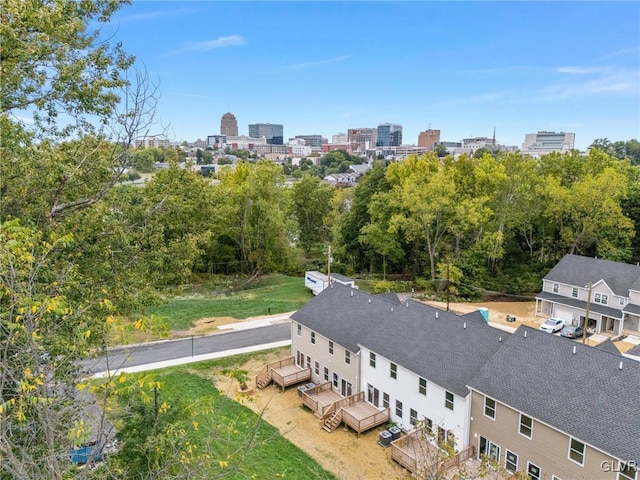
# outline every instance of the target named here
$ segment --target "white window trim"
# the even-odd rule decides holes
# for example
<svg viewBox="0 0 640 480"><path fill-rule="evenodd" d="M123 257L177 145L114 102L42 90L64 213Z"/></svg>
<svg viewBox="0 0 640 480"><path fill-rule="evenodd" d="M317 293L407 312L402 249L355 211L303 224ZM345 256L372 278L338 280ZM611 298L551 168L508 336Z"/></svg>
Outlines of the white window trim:
<svg viewBox="0 0 640 480"><path fill-rule="evenodd" d="M571 437L569 437L568 452L568 459L572 462L578 465L583 466L584 466L586 454L586 444L583 442L575 438ZM574 440L582 444L583 447L582 452L582 463L579 462L571 458L572 446L572 441L575 441ZM578 451L575 452L578 453Z"/></svg>
<svg viewBox="0 0 640 480"><path fill-rule="evenodd" d="M529 475L529 469L530 465L532 465L537 468L540 474L539 477L541 480L543 477L542 472L542 468L537 465L538 464L533 464L532 462L528 461L527 464L527 469L525 473L528 475Z"/></svg>
<svg viewBox="0 0 640 480"><path fill-rule="evenodd" d="M519 459L519 455L507 449L505 451L505 469L510 472L512 472L512 471L507 468L507 459L509 454L515 455L516 459L516 467L514 471L513 469L513 474L514 473L518 471Z"/></svg>
<svg viewBox="0 0 640 480"><path fill-rule="evenodd" d="M494 421L496 420L497 406L497 402L493 399L489 397L485 396L484 406L483 411L484 416ZM486 414L487 406L487 400L490 400L494 402L493 413L493 417L490 416Z"/></svg>
<svg viewBox="0 0 640 480"><path fill-rule="evenodd" d="M521 413L520 413L518 429L518 434L528 439L532 439L533 435L534 425L534 420L533 418L528 416ZM529 418L531 421L531 425L530 429L531 431L531 435L529 436L525 435L522 431L522 418L523 416Z"/></svg>
<svg viewBox="0 0 640 480"><path fill-rule="evenodd" d="M454 411L455 403L455 396L452 392L446 391L445 394L445 408ZM449 394L451 396L451 400L448 399ZM451 403L451 407L448 406L449 402Z"/></svg>

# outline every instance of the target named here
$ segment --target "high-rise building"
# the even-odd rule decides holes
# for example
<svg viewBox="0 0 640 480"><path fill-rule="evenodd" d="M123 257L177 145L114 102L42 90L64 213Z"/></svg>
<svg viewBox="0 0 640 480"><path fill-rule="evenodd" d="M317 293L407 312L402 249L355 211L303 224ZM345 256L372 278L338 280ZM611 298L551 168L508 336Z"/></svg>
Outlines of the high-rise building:
<svg viewBox="0 0 640 480"><path fill-rule="evenodd" d="M427 129L426 131L420 132L418 140L418 146L427 148L428 150L432 150L436 143L440 141L440 130Z"/></svg>
<svg viewBox="0 0 640 480"><path fill-rule="evenodd" d="M402 143L402 126L398 124L385 123L378 126L377 133L377 137L376 146L400 146Z"/></svg>
<svg viewBox="0 0 640 480"><path fill-rule="evenodd" d="M343 145L348 143L348 137L346 133L339 133L332 136L332 144L338 144Z"/></svg>
<svg viewBox="0 0 640 480"><path fill-rule="evenodd" d="M532 134L526 134L525 141L522 146L522 153L531 155L535 157L554 152L567 152L574 149L575 137L575 133L540 131Z"/></svg>
<svg viewBox="0 0 640 480"><path fill-rule="evenodd" d="M362 149L368 149L373 147L376 145L377 133L377 128L355 128L347 130L347 143L356 143L360 144Z"/></svg>
<svg viewBox="0 0 640 480"><path fill-rule="evenodd" d="M227 136L238 136L238 126L236 118L232 113L228 112L223 115L221 119L220 134Z"/></svg>
<svg viewBox="0 0 640 480"><path fill-rule="evenodd" d="M249 124L249 137L256 138L265 137L268 143L266 144L283 145L283 124L257 123L259 124Z"/></svg>
<svg viewBox="0 0 640 480"><path fill-rule="evenodd" d="M326 143L325 139L320 135L296 135L293 139L303 139L305 142L305 144L315 150L321 150L323 143Z"/></svg>

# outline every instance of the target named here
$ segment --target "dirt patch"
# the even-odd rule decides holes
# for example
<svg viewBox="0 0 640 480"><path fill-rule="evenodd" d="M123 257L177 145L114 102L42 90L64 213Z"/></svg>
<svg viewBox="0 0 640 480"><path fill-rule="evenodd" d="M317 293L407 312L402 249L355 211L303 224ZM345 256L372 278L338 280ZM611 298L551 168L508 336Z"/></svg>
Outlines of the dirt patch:
<svg viewBox="0 0 640 480"><path fill-rule="evenodd" d="M194 322L194 326L187 330L176 331L172 333L172 338L177 338L194 336L205 335L220 332L218 328L220 326L239 322L242 321L232 317L205 317Z"/></svg>
<svg viewBox="0 0 640 480"><path fill-rule="evenodd" d="M534 328L538 328L540 324L544 322L545 317L535 317L535 302L479 302L477 303L450 303L450 310L458 314L466 314L477 310L482 307L487 308L489 312L489 322L497 323L510 326L516 328L521 325L526 325ZM446 303L442 302L426 301L425 303L435 306L439 308L446 309ZM507 315L516 317L516 322L506 322Z"/></svg>
<svg viewBox="0 0 640 480"><path fill-rule="evenodd" d="M309 410L303 407L295 387L290 387L284 392L273 384L262 390L254 389L248 394L238 394L237 382L227 378L216 379L217 388L259 414L262 413L264 419L279 430L282 435L311 456L324 468L332 472L342 480L382 480L410 478L408 472L391 460L389 449L385 449L377 444L380 432L384 430L384 426L373 429L358 436L354 431L340 428L331 433L324 431L320 420ZM276 350L269 358L258 361L251 360L241 367L249 372L252 377L251 387L255 384L254 379L265 363L287 357L290 353L288 348Z"/></svg>

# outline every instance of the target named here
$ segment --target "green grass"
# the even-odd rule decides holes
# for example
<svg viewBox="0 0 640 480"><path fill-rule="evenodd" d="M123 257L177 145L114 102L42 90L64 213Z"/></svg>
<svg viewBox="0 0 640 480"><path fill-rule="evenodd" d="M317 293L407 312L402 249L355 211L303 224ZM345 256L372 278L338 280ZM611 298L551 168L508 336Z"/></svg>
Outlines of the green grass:
<svg viewBox="0 0 640 480"><path fill-rule="evenodd" d="M222 294L215 292L203 290L201 286L197 287L197 296L174 298L164 304L146 309L147 313L159 316L165 319L172 330L182 330L190 328L196 320L206 317L228 316L239 319L255 316L282 313L296 310L314 296L304 285L304 279L277 274L268 276L253 283L248 289ZM190 291L186 291L182 294L189 295Z"/></svg>
<svg viewBox="0 0 640 480"><path fill-rule="evenodd" d="M278 430L265 422L250 409L228 398L215 388L212 378L224 368L242 365L244 357L239 356L226 359L204 362L194 365L174 367L154 372L153 379L161 382L160 401L176 406L171 417L174 425L189 431L188 443L196 446L198 452L208 454L204 473L211 478L217 478L222 472L231 471L230 479L271 478L286 478L291 480L316 479L336 480L335 476L325 470L311 457L279 434ZM134 382L139 375L132 375L127 382ZM198 412L204 409L209 411L194 414L189 412ZM192 428L196 421L199 428Z"/></svg>

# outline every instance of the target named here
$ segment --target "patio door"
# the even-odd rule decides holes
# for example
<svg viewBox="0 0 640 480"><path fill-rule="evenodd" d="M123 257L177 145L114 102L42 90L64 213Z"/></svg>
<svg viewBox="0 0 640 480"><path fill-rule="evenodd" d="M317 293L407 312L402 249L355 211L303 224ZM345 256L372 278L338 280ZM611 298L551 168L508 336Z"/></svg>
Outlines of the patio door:
<svg viewBox="0 0 640 480"><path fill-rule="evenodd" d="M367 401L376 407L379 406L379 390L368 384L367 389Z"/></svg>
<svg viewBox="0 0 640 480"><path fill-rule="evenodd" d="M341 384L341 395L345 397L351 396L352 394L352 384L344 379L342 379Z"/></svg>
<svg viewBox="0 0 640 480"><path fill-rule="evenodd" d="M479 453L478 458L480 459L483 454L487 456L491 460L498 462L500 461L500 447L489 440L481 436L479 443Z"/></svg>
<svg viewBox="0 0 640 480"><path fill-rule="evenodd" d="M305 356L303 353L298 350L296 350L296 363L299 367L304 368Z"/></svg>

